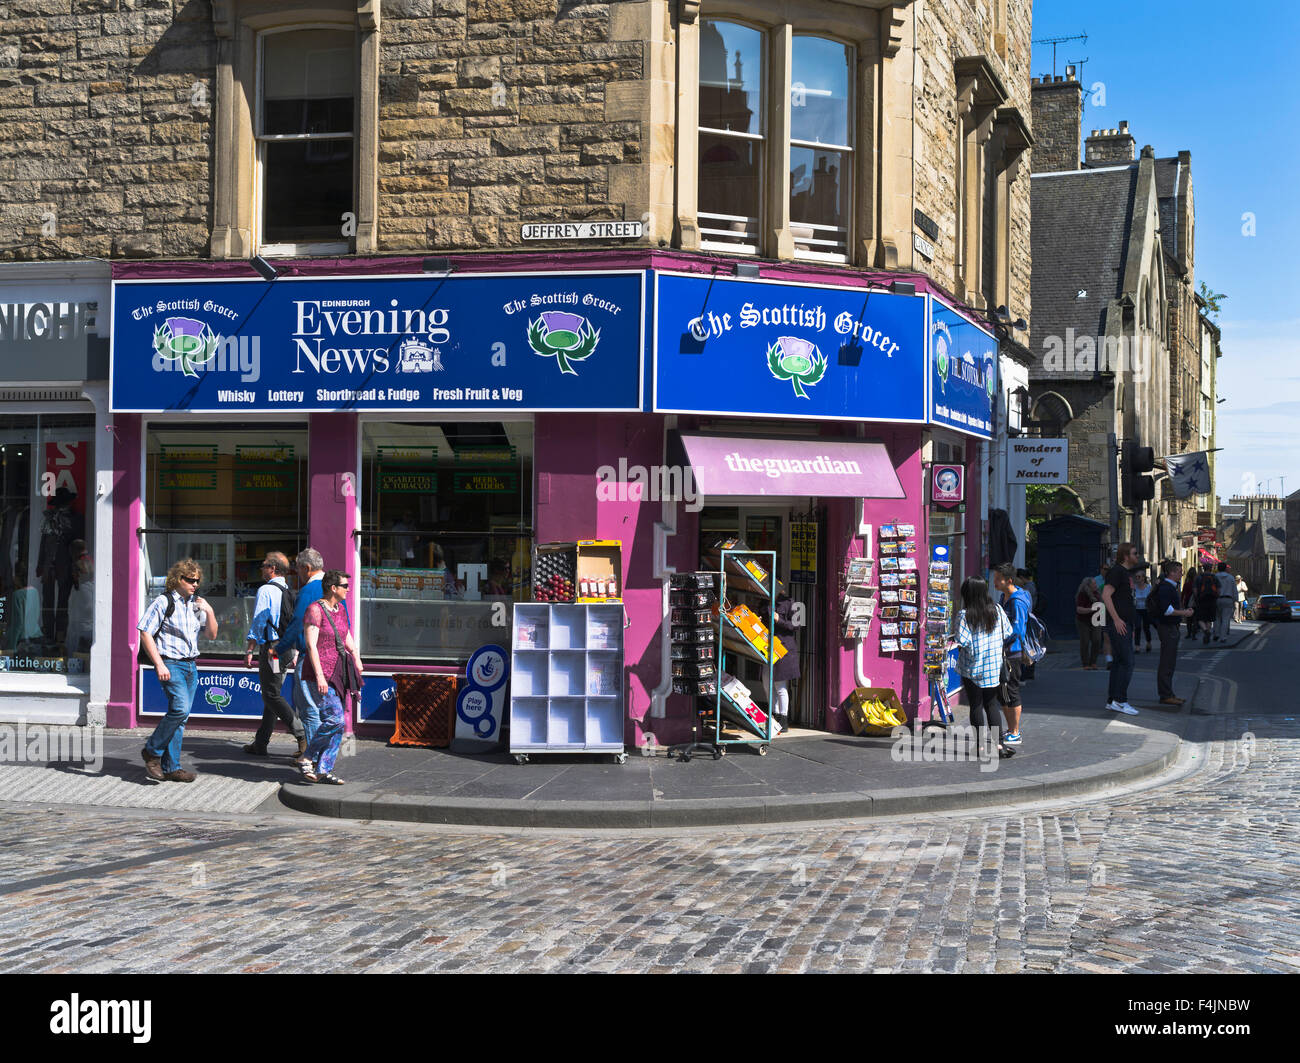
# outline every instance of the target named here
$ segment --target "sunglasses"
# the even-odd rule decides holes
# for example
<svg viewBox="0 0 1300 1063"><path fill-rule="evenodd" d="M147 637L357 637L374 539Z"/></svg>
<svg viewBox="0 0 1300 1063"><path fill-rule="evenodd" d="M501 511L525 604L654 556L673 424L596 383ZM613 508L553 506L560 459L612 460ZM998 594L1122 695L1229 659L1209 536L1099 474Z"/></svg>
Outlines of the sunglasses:
<svg viewBox="0 0 1300 1063"><path fill-rule="evenodd" d="M197 587L201 584L201 579L181 576L178 578L182 581Z"/></svg>

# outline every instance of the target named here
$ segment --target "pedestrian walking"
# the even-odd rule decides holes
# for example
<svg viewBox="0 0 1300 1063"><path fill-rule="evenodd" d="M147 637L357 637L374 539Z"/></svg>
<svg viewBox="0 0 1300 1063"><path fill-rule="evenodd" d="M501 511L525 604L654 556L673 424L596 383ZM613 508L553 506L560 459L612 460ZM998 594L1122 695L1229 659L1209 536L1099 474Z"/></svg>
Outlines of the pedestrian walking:
<svg viewBox="0 0 1300 1063"><path fill-rule="evenodd" d="M1137 715L1139 711L1128 702L1128 689L1134 669L1133 631L1136 621L1130 571L1135 559L1135 544L1126 542L1119 545L1115 564L1108 570L1102 596L1107 612L1106 626L1113 656L1106 709L1128 715Z"/></svg>
<svg viewBox="0 0 1300 1063"><path fill-rule="evenodd" d="M1239 623L1244 622L1246 618L1245 613L1245 602L1248 591L1247 584L1242 576L1240 574L1236 577L1237 597L1237 604L1235 620Z"/></svg>
<svg viewBox="0 0 1300 1063"><path fill-rule="evenodd" d="M1036 585L1026 569L1016 569L1016 585L1028 594L1031 613L1037 614L1038 609L1038 597ZM1027 682L1036 679L1036 664L1027 658L1022 663L1022 681Z"/></svg>
<svg viewBox="0 0 1300 1063"><path fill-rule="evenodd" d="M1103 638L1103 626L1097 622L1100 617L1095 606L1101 603L1101 596L1094 578L1090 576L1082 580L1076 592L1076 627L1080 642L1080 654L1081 664L1084 670L1096 670L1098 657L1102 650Z"/></svg>
<svg viewBox="0 0 1300 1063"><path fill-rule="evenodd" d="M1152 592L1154 604L1150 611L1158 617L1157 630L1160 640L1160 653L1157 666L1157 690L1161 704L1175 706L1183 704L1184 700L1175 696L1173 686L1173 676L1176 664L1180 635L1181 621L1195 612L1190 608L1179 608L1181 600L1180 584L1184 567L1176 561L1168 560L1162 566L1162 581Z"/></svg>
<svg viewBox="0 0 1300 1063"><path fill-rule="evenodd" d="M1216 612L1213 633L1213 641L1226 642L1230 634L1232 619L1237 607L1237 588L1235 579L1227 570L1227 564L1219 561L1215 578L1217 586Z"/></svg>
<svg viewBox="0 0 1300 1063"><path fill-rule="evenodd" d="M277 720L282 721L298 743L293 759L300 762L308 746L302 722L282 693L284 670L274 644L290 625L297 598L286 584L290 567L287 557L281 552L269 552L260 568L266 580L258 589L252 622L246 638L245 665L251 669L256 653L261 693L264 709L262 720L252 742L242 748L245 753L255 756L267 756L269 742Z"/></svg>
<svg viewBox="0 0 1300 1063"><path fill-rule="evenodd" d="M1204 563L1195 583L1195 618L1205 646L1210 643L1212 631L1216 616L1219 593L1219 586L1214 573L1212 564Z"/></svg>
<svg viewBox="0 0 1300 1063"><path fill-rule="evenodd" d="M1194 638L1197 632L1197 623L1195 617L1195 593L1198 574L1194 567L1187 572L1181 594L1182 606L1184 610L1191 610L1186 618L1187 638Z"/></svg>
<svg viewBox="0 0 1300 1063"><path fill-rule="evenodd" d="M789 728L790 681L801 677L797 629L793 621L794 603L789 594L781 590L775 602L775 632L785 647L786 653L772 668L773 692L773 714L783 732Z"/></svg>
<svg viewBox="0 0 1300 1063"><path fill-rule="evenodd" d="M164 593L154 599L139 622L140 643L154 667L167 700L167 711L143 746L142 755L148 777L156 781L193 782L196 774L181 768L180 758L184 729L197 689L198 638L201 630L210 641L218 632L215 610L197 593L202 581L202 571L194 560L188 558L175 562L168 571Z"/></svg>
<svg viewBox="0 0 1300 1063"><path fill-rule="evenodd" d="M1152 589L1145 567L1133 572L1132 581L1136 618L1134 644L1135 652L1141 649L1145 637L1146 652L1152 652L1154 631L1147 612L1147 600Z"/></svg>
<svg viewBox="0 0 1300 1063"><path fill-rule="evenodd" d="M349 585L348 577L342 571L332 570L322 574L322 596L307 609L303 622L306 647L307 664L302 673L302 682L312 684L319 708L319 723L307 748L307 764L300 765L301 774L307 781L341 785L342 781L333 772L342 739L346 698L358 691L364 669L342 607ZM348 657L355 666L355 675L349 674Z"/></svg>
<svg viewBox="0 0 1300 1063"><path fill-rule="evenodd" d="M1005 612L994 604L984 580L973 577L965 580L960 589L962 608L957 617L956 642L958 649L958 669L969 708L971 726L977 730L979 749L990 748L996 742L1000 758L1007 758L1015 753L1014 745L1008 745L1000 733L1000 713L996 707L1006 655L1006 644L1015 634Z"/></svg>
<svg viewBox="0 0 1300 1063"><path fill-rule="evenodd" d="M1003 594L1003 607L1012 629L1012 636L1007 645L1007 680L999 694L1007 729L1002 736L1003 744L1015 747L1021 745L1020 721L1022 710L1021 685L1023 658L1028 618L1031 613L1029 595L1016 585L1016 568L1008 561L994 570L995 587Z"/></svg>
<svg viewBox="0 0 1300 1063"><path fill-rule="evenodd" d="M324 574L322 554L309 546L298 554L295 560L299 583L293 618L285 632L276 645L276 651L286 669L296 666L295 681L293 689L293 704L304 729L304 738L309 745L320 719L316 694L303 679L303 670L306 660L306 646L303 633L303 619L308 608L322 596L321 581Z"/></svg>

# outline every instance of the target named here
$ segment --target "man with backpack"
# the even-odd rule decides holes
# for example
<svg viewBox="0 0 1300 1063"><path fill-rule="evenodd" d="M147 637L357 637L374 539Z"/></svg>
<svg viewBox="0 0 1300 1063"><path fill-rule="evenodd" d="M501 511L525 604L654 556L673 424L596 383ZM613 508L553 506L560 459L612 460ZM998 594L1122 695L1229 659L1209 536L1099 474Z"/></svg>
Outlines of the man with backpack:
<svg viewBox="0 0 1300 1063"><path fill-rule="evenodd" d="M303 723L281 693L284 676L282 663L276 653L275 644L291 624L296 604L296 593L286 585L290 562L282 552L269 552L261 567L266 580L258 589L252 622L248 633L245 663L251 669L255 652L258 658L259 678L264 709L263 718L252 742L242 748L246 754L267 757L269 742L277 719L283 722L297 740L297 750L292 759L299 760L305 755L307 740Z"/></svg>
<svg viewBox="0 0 1300 1063"><path fill-rule="evenodd" d="M1155 624L1160 640L1160 652L1157 669L1157 685L1160 704L1179 707L1185 700L1174 696L1172 682L1180 639L1180 622L1195 612L1190 608L1179 609L1181 597L1179 586L1184 567L1177 561L1167 559L1162 566L1162 580L1150 593L1147 604L1148 617Z"/></svg>

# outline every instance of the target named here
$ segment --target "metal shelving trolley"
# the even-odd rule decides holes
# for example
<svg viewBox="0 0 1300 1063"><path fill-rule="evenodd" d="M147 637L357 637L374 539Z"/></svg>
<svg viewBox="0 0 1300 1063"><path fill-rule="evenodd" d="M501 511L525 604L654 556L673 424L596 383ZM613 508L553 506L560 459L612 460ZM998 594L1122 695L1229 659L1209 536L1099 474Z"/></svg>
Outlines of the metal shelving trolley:
<svg viewBox="0 0 1300 1063"><path fill-rule="evenodd" d="M521 765L534 753L610 753L619 764L626 762L625 728L623 604L519 603L514 606L510 710L510 752Z"/></svg>
<svg viewBox="0 0 1300 1063"><path fill-rule="evenodd" d="M719 753L725 753L727 745L755 745L760 756L767 754L776 726L770 714L753 702L746 687L726 672L727 655L742 656L764 664L768 711L773 703L772 665L787 652L774 633L776 588L774 551L732 549L721 543L716 549L719 569L719 601L717 606L719 671L714 714L714 742ZM724 721L752 738L724 738ZM748 598L758 609L765 605L766 621L754 608L739 601L733 603L732 596Z"/></svg>

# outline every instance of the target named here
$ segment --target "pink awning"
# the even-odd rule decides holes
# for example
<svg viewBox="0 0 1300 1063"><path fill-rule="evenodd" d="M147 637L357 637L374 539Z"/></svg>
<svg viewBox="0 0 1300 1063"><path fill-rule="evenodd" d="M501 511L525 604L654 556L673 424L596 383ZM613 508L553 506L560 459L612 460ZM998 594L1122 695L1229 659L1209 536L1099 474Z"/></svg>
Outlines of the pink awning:
<svg viewBox="0 0 1300 1063"><path fill-rule="evenodd" d="M699 492L706 497L747 496L902 499L906 497L884 444L863 442L760 439L681 434L680 439Z"/></svg>

